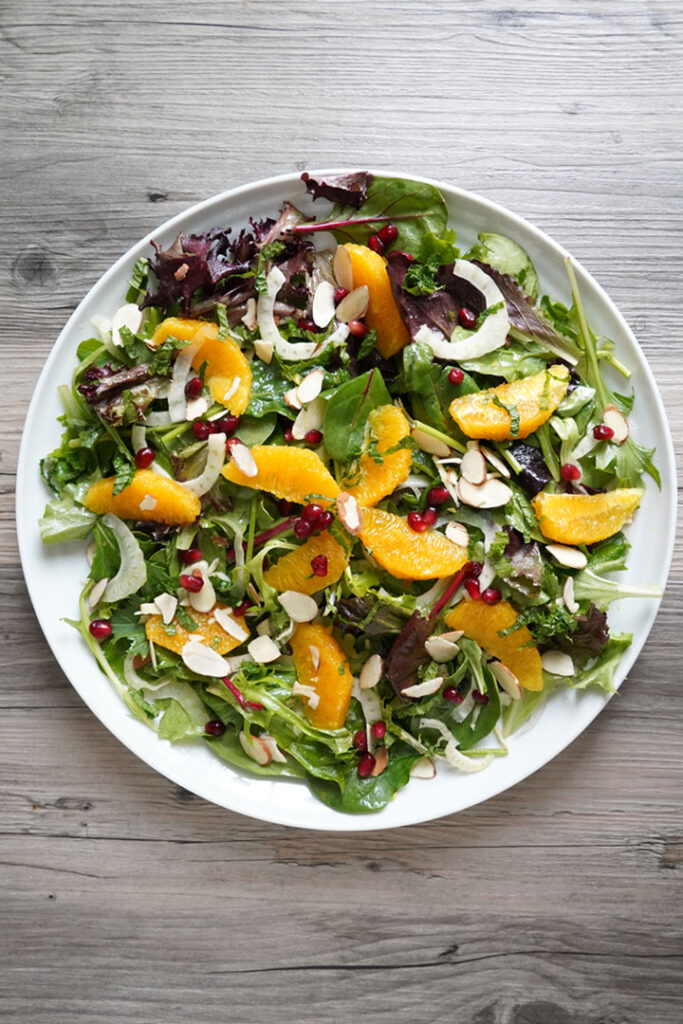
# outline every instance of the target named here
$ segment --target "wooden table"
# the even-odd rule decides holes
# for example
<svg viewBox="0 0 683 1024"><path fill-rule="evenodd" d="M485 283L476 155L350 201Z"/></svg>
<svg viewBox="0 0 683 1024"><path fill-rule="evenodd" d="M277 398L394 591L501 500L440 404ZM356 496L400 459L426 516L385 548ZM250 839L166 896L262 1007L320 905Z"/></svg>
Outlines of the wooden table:
<svg viewBox="0 0 683 1024"><path fill-rule="evenodd" d="M619 699L561 757L515 789L462 815L402 830L361 835L315 834L259 823L208 805L153 773L114 740L76 697L41 637L22 581L13 528L13 480L22 420L41 365L68 314L105 269L143 233L200 198L272 173L336 164L399 168L454 182L506 204L562 241L604 284L635 329L658 379L679 448L682 435L681 132L683 7L679 0L548 0L523 4L429 2L150 2L5 0L2 6L2 259L4 418L2 429L2 678L0 726L1 801L0 1015L5 1022L236 1022L456 1021L460 1024L677 1024L683 1017L681 752L681 549L655 628Z"/></svg>

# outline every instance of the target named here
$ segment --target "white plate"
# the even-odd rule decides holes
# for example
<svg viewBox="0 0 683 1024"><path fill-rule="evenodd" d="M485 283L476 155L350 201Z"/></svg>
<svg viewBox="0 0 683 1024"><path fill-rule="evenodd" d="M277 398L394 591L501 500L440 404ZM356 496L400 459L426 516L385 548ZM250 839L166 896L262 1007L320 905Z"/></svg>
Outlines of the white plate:
<svg viewBox="0 0 683 1024"><path fill-rule="evenodd" d="M245 226L249 217L273 216L286 198L309 211L314 210L297 175L289 174L241 187L200 203L164 224L138 243L103 276L78 307L59 336L40 377L27 415L18 465L17 512L20 553L28 588L39 622L56 659L78 693L104 725L135 754L169 779L216 804L261 819L304 828L353 831L397 827L456 812L492 797L533 773L563 750L605 706L607 698L600 693L567 690L552 697L544 711L541 725L511 739L509 754L478 775L463 775L440 765L435 780L414 780L379 814L351 816L335 812L315 800L304 783L248 777L226 765L203 744L171 745L132 717L76 633L61 617L77 615L77 600L86 572L83 542L43 547L37 525L49 495L37 471L40 458L57 446L60 429L54 418L61 413L55 386L71 380L77 343L92 335L91 318L99 313L110 317L123 300L131 267L139 256L148 255L151 237L168 246L180 232L201 232L217 225ZM631 425L637 441L657 448L656 458L663 480L662 493L649 481L643 504L628 532L633 546L625 581L665 585L674 541L676 480L672 445L663 407L654 379L633 335L612 301L584 269L576 266L578 282L591 325L616 342L618 355L632 368L636 399ZM538 229L491 201L442 183L432 181L444 194L463 249L482 231L509 234L528 251L538 271L543 292L567 302L569 293L563 262L566 251ZM616 674L620 684L634 663L654 622L659 601L632 600L611 606L610 623L614 630L633 632L634 639Z"/></svg>

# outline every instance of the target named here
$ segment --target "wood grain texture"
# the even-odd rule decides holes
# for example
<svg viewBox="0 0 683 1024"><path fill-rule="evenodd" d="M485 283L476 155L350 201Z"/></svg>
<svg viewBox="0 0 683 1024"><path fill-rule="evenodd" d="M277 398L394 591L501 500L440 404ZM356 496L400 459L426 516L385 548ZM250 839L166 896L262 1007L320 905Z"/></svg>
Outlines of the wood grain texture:
<svg viewBox="0 0 683 1024"><path fill-rule="evenodd" d="M562 242L604 285L635 329L661 387L678 451L683 439L680 269L683 246L682 4L677 0L547 0L525 4L399 0L218 3L5 0L0 7L1 151L0 354L6 384L0 434L0 635L4 643L0 697L0 1018L10 1022L150 1024L225 1018L240 1024L431 1020L478 1024L678 1024L683 1014L683 932L680 915L683 856L681 694L682 550L676 550L672 579L654 630L624 689L582 737L546 768L511 791L459 816L388 833L315 835L252 821L208 805L153 773L118 744L82 705L55 664L36 624L22 580L13 529L14 472L22 421L39 370L68 314L108 266L140 236L198 199L260 176L310 167L357 164L423 173L480 192L523 214Z"/></svg>

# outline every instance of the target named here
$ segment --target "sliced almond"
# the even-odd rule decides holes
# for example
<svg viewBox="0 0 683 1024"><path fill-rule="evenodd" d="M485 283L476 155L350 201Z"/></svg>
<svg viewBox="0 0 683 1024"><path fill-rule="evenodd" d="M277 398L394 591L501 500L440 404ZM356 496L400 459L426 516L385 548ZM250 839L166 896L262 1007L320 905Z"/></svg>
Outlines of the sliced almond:
<svg viewBox="0 0 683 1024"><path fill-rule="evenodd" d="M301 410L302 404L298 396L298 389L295 386L284 393L284 401L289 407L297 411Z"/></svg>
<svg viewBox="0 0 683 1024"><path fill-rule="evenodd" d="M374 767L370 773L371 777L377 777L384 771L388 764L388 753L386 747L382 746L376 750Z"/></svg>
<svg viewBox="0 0 683 1024"><path fill-rule="evenodd" d="M254 342L254 352L257 357L266 364L270 364L272 360L274 348L272 341L260 339L256 339Z"/></svg>
<svg viewBox="0 0 683 1024"><path fill-rule="evenodd" d="M169 593L162 593L156 597L154 602L160 612L164 624L169 625L173 619L177 608L178 600L176 596Z"/></svg>
<svg viewBox="0 0 683 1024"><path fill-rule="evenodd" d="M319 695L313 686L307 684L303 684L297 681L293 686L291 692L293 696L299 696L306 699L309 706L314 711L318 706L320 698Z"/></svg>
<svg viewBox="0 0 683 1024"><path fill-rule="evenodd" d="M239 741L244 751L253 761L262 766L270 764L273 759L272 753L264 741L259 737L248 735L242 730L239 734Z"/></svg>
<svg viewBox="0 0 683 1024"><path fill-rule="evenodd" d="M188 597L190 605L196 612L206 613L212 610L216 602L216 597L215 590L208 576L206 563L194 566L194 572L195 576L199 572L203 581L203 587L197 592L189 592Z"/></svg>
<svg viewBox="0 0 683 1024"><path fill-rule="evenodd" d="M585 554L576 548L570 546L559 544L548 544L545 551L549 552L558 563L566 567L576 569L584 569L587 565L587 558Z"/></svg>
<svg viewBox="0 0 683 1024"><path fill-rule="evenodd" d="M451 453L451 449L442 440L435 438L418 428L411 428L411 435L418 446L421 450L433 455L440 457L448 457Z"/></svg>
<svg viewBox="0 0 683 1024"><path fill-rule="evenodd" d="M361 526L361 518L359 506L355 498L346 492L342 491L337 498L337 505L338 517L342 524L349 533L355 536L360 532Z"/></svg>
<svg viewBox="0 0 683 1024"><path fill-rule="evenodd" d="M492 661L489 665L490 670L504 691L514 700L520 699L523 695L523 691L518 679L510 669L499 661Z"/></svg>
<svg viewBox="0 0 683 1024"><path fill-rule="evenodd" d="M466 478L461 478L458 484L459 499L465 504L477 508L493 508L502 506L512 499L512 490L502 481L495 478L488 478L485 483L478 486L471 484Z"/></svg>
<svg viewBox="0 0 683 1024"><path fill-rule="evenodd" d="M445 536L454 543L465 548L469 546L469 534L467 528L462 524L455 522L449 522L445 529Z"/></svg>
<svg viewBox="0 0 683 1024"><path fill-rule="evenodd" d="M453 642L458 642L464 634L464 630L452 630L439 635L444 639L447 639Z"/></svg>
<svg viewBox="0 0 683 1024"><path fill-rule="evenodd" d="M249 636L249 632L244 629L230 614L227 608L214 608L214 617L219 626L227 633L240 643L244 642Z"/></svg>
<svg viewBox="0 0 683 1024"><path fill-rule="evenodd" d="M575 614L579 609L579 605L574 596L574 577L568 576L565 581L563 588L563 600L566 607L570 613Z"/></svg>
<svg viewBox="0 0 683 1024"><path fill-rule="evenodd" d="M555 650L550 650L541 655L542 666L545 671L551 674L566 677L574 676L575 670L573 661L571 657L563 652Z"/></svg>
<svg viewBox="0 0 683 1024"><path fill-rule="evenodd" d="M359 685L361 689L370 689L376 686L380 681L383 671L383 658L378 654L373 654L367 659L362 668L359 675Z"/></svg>
<svg viewBox="0 0 683 1024"><path fill-rule="evenodd" d="M254 662L261 664L266 664L276 660L281 654L280 650L273 640L269 636L263 635L256 638L249 643L247 649Z"/></svg>
<svg viewBox="0 0 683 1024"><path fill-rule="evenodd" d="M252 478L258 475L258 467L248 447L240 441L236 439L238 443L232 443L230 449L231 458L241 473L245 476Z"/></svg>
<svg viewBox="0 0 683 1024"><path fill-rule="evenodd" d="M445 663L453 659L459 650L458 645L449 639L444 639L443 636L431 636L425 642L424 647L427 653L432 660L438 663Z"/></svg>
<svg viewBox="0 0 683 1024"><path fill-rule="evenodd" d="M157 504L157 500L152 496L146 493L143 498L139 503L139 509L142 511L151 511L155 509Z"/></svg>
<svg viewBox="0 0 683 1024"><path fill-rule="evenodd" d="M331 282L324 280L317 285L313 296L312 307L312 317L315 324L321 328L326 328L335 315L334 286Z"/></svg>
<svg viewBox="0 0 683 1024"><path fill-rule="evenodd" d="M340 322L345 323L362 318L367 311L369 303L369 288L365 285L355 288L344 297L336 307L335 316Z"/></svg>
<svg viewBox="0 0 683 1024"><path fill-rule="evenodd" d="M140 605L136 614L142 616L155 615L159 615L159 610L155 602L142 602Z"/></svg>
<svg viewBox="0 0 683 1024"><path fill-rule="evenodd" d="M333 259L333 270L335 278L338 284L348 292L353 291L353 275L351 257L344 245L337 245Z"/></svg>
<svg viewBox="0 0 683 1024"><path fill-rule="evenodd" d="M271 624L269 618L265 618L258 623L256 627L256 632L258 636L272 636Z"/></svg>
<svg viewBox="0 0 683 1024"><path fill-rule="evenodd" d="M320 652L318 647L314 645L309 645L309 651L314 672L318 673L317 672L320 665Z"/></svg>
<svg viewBox="0 0 683 1024"><path fill-rule="evenodd" d="M471 484L478 486L483 484L486 480L487 476L485 459L481 452L478 448L468 448L461 462L461 476Z"/></svg>
<svg viewBox="0 0 683 1024"><path fill-rule="evenodd" d="M270 752L272 760L278 763L286 763L287 759L278 746L274 737L268 733L263 733L257 738L266 748Z"/></svg>
<svg viewBox="0 0 683 1024"><path fill-rule="evenodd" d="M436 768L432 760L427 757L420 757L412 766L410 772L410 778L425 779L425 780L434 778L436 774Z"/></svg>
<svg viewBox="0 0 683 1024"><path fill-rule="evenodd" d="M480 450L486 459L493 467L496 470L508 479L511 477L511 471L502 458L492 451L484 446L480 446Z"/></svg>
<svg viewBox="0 0 683 1024"><path fill-rule="evenodd" d="M321 428L323 424L326 404L324 400L318 397L305 406L298 414L292 425L292 434L295 440L303 440L306 434L311 430L317 430Z"/></svg>
<svg viewBox="0 0 683 1024"><path fill-rule="evenodd" d="M629 425L626 417L614 404L610 404L605 407L603 414L603 423L614 431L613 437L609 440L613 443L619 445L623 444L629 437Z"/></svg>
<svg viewBox="0 0 683 1024"><path fill-rule="evenodd" d="M199 675L217 678L221 678L227 674L227 663L215 650L195 639L191 639L182 647L181 658L188 669Z"/></svg>
<svg viewBox="0 0 683 1024"><path fill-rule="evenodd" d="M438 676L420 683L415 684L401 691L401 696L412 698L418 698L431 695L439 690L443 682L443 677Z"/></svg>
<svg viewBox="0 0 683 1024"><path fill-rule="evenodd" d="M109 580L106 576L95 583L88 597L88 603L90 610L96 607L103 595Z"/></svg>
<svg viewBox="0 0 683 1024"><path fill-rule="evenodd" d="M296 390L296 395L300 404L304 405L316 399L321 392L324 378L324 371L320 369L315 369L306 375L301 382Z"/></svg>
<svg viewBox="0 0 683 1024"><path fill-rule="evenodd" d="M289 617L294 622L299 623L310 622L318 615L318 607L316 602L312 597L297 591L289 590L279 594L279 599L280 603Z"/></svg>
<svg viewBox="0 0 683 1024"><path fill-rule="evenodd" d="M241 321L250 330L255 330L257 325L256 299L250 297L247 301L245 314L242 316Z"/></svg>
<svg viewBox="0 0 683 1024"><path fill-rule="evenodd" d="M186 408L185 419L189 422L204 415L209 410L209 402L205 397L200 395L199 397L186 401ZM224 416L224 410L219 414Z"/></svg>

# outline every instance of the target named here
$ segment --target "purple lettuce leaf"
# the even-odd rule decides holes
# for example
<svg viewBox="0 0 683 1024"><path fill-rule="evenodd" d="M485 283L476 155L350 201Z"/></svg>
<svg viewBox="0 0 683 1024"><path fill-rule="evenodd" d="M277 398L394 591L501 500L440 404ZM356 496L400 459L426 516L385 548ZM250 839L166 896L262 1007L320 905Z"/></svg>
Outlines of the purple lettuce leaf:
<svg viewBox="0 0 683 1024"><path fill-rule="evenodd" d="M415 611L406 622L391 648L384 664L384 672L398 695L417 681L417 669L430 661L424 646L426 640L431 633L435 624Z"/></svg>
<svg viewBox="0 0 683 1024"><path fill-rule="evenodd" d="M253 232L253 236L259 249L268 244L287 236L295 226L306 222L307 217L290 203L286 201L281 208L277 220L268 219L258 222L250 220Z"/></svg>
<svg viewBox="0 0 683 1024"><path fill-rule="evenodd" d="M170 248L165 250L156 242L152 242L155 254L150 261L150 268L158 282L157 292L149 290L142 306L158 306L165 312L177 301L183 313L188 314L192 297L198 289L212 291L229 277L240 277L250 270L252 260L258 251L253 236L244 232L234 241L229 239L230 229L222 230L217 228L203 234L179 235Z"/></svg>
<svg viewBox="0 0 683 1024"><path fill-rule="evenodd" d="M582 666L591 659L598 656L607 644L610 638L606 612L600 610L591 602L585 614L577 616L576 621L578 625L576 630L564 636L555 637L557 647L570 654L577 665Z"/></svg>
<svg viewBox="0 0 683 1024"><path fill-rule="evenodd" d="M508 542L503 551L503 555L507 560L508 564L505 576L505 582L510 586L531 598L539 597L542 587L543 565L541 552L538 543L534 541L525 544L522 534L510 526L503 526L504 531L508 534Z"/></svg>
<svg viewBox="0 0 683 1024"><path fill-rule="evenodd" d="M551 474L540 449L520 440L512 442L509 448L510 453L522 468L521 472L517 476L517 480L521 487L532 497L538 494L549 482L551 478Z"/></svg>
<svg viewBox="0 0 683 1024"><path fill-rule="evenodd" d="M471 283L453 274L453 264L442 266L435 276L439 289L427 295L414 295L404 289L403 284L412 260L408 254L401 252L390 252L387 261L387 269L396 303L412 338L423 325L439 331L449 338L458 321L458 313L464 305L478 313L486 307L486 299Z"/></svg>
<svg viewBox="0 0 683 1024"><path fill-rule="evenodd" d="M313 199L323 198L343 206L348 206L358 209L367 197L367 190L373 179L372 175L367 172L359 172L346 175L331 176L325 179L315 179L305 172L301 175L301 179L306 185L307 192L312 195Z"/></svg>

